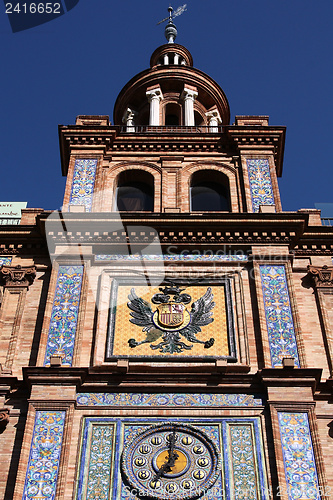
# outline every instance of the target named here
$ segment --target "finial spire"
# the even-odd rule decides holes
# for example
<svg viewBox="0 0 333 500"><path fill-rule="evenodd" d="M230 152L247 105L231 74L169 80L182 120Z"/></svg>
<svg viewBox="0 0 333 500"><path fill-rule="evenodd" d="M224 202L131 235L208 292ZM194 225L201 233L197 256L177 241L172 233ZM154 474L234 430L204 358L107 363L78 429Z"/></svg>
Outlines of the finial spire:
<svg viewBox="0 0 333 500"><path fill-rule="evenodd" d="M185 11L186 11L187 5L188 4L183 4L185 5L178 7L174 12L174 10L170 5L168 9L169 15L170 16L163 19L159 22L156 24L160 24L168 20L168 24L166 25L165 32L165 36L168 41L168 43L174 43L175 40L178 32L176 27L173 21L174 18L180 15Z"/></svg>

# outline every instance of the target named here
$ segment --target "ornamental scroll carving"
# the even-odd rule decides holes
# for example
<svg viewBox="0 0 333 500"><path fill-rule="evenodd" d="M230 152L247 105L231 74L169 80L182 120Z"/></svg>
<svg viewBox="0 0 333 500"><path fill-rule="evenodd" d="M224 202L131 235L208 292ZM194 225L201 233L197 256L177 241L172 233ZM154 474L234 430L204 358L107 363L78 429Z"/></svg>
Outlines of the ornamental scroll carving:
<svg viewBox="0 0 333 500"><path fill-rule="evenodd" d="M14 267L5 265L0 268L0 279L1 283L6 287L29 287L33 282L36 276L36 270L35 266L25 267L18 265Z"/></svg>
<svg viewBox="0 0 333 500"><path fill-rule="evenodd" d="M0 409L0 433L2 433L5 429L7 425L9 422L9 410L7 409Z"/></svg>
<svg viewBox="0 0 333 500"><path fill-rule="evenodd" d="M308 270L309 276L312 280L313 283L316 288L333 288L333 267L328 267L326 264L322 267L317 267L309 265L307 268Z"/></svg>

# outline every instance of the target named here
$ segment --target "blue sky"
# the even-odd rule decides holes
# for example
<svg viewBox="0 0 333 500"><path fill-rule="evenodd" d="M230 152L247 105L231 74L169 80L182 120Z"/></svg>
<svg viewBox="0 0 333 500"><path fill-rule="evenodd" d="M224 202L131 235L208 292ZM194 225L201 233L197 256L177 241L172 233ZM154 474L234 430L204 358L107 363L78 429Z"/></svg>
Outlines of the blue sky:
<svg viewBox="0 0 333 500"><path fill-rule="evenodd" d="M168 1L156 0L80 0L77 6L56 20L22 32L13 33L3 7L0 14L1 60L1 165L2 176L0 201L28 201L28 207L59 208L62 203L65 181L61 174L57 124L73 124L78 114L108 114L112 120L114 102L121 89L131 77L149 66L149 59L156 47L165 43L164 26L155 23L167 15ZM279 180L283 209L313 208L315 202L333 202L332 190L333 178L331 147L333 132L332 101L333 75L332 59L333 33L332 26L333 0L231 0L188 0L186 12L175 20L178 30L177 42L191 50L195 66L215 79L223 89L229 101L232 123L235 115L250 114L270 115L270 125L287 125L287 133L283 177ZM177 0L175 8L187 1Z"/></svg>

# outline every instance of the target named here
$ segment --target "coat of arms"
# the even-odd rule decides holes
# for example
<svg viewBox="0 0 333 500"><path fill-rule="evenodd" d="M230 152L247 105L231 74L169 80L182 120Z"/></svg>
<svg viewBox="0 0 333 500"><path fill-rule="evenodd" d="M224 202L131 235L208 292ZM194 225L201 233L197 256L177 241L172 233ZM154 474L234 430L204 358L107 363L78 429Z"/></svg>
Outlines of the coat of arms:
<svg viewBox="0 0 333 500"><path fill-rule="evenodd" d="M151 298L152 303L157 305L156 311L152 311L151 304L136 295L134 288L130 291L128 306L131 311L131 316L130 320L133 324L144 327L141 330L146 333L146 337L143 341L138 341L132 338L128 342L132 349L144 343L150 343L151 349L158 350L163 353L180 353L186 350L191 350L194 342L203 344L205 348L210 348L214 343L214 338L204 341L197 339L196 336L201 331L201 327L209 324L213 322L212 311L215 305L211 288L209 286L204 295L193 303L189 312L186 307L192 300L191 296L175 285L159 289L161 293L156 294ZM161 337L163 339L157 344L152 344Z"/></svg>

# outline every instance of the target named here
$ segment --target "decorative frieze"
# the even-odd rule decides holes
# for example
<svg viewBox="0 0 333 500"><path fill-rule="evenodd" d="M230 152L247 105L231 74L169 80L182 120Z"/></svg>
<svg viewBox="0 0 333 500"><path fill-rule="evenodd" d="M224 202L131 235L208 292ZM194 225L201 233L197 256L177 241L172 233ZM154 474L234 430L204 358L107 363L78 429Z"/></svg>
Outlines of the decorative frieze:
<svg viewBox="0 0 333 500"><path fill-rule="evenodd" d="M317 471L307 413L282 412L278 412L279 423L283 456L285 474L287 486L287 491L289 500L303 499L312 500L316 500L321 497L319 488Z"/></svg>
<svg viewBox="0 0 333 500"><path fill-rule="evenodd" d="M49 366L51 356L60 356L62 359L62 366L71 366L73 359L78 317L83 275L83 266L59 266L56 288L52 311L45 357L44 366Z"/></svg>
<svg viewBox="0 0 333 500"><path fill-rule="evenodd" d="M272 367L282 367L282 360L286 357L293 357L295 361L295 366L300 367L296 338L286 274L284 265L260 265L260 272L268 337L270 350Z"/></svg>
<svg viewBox="0 0 333 500"><path fill-rule="evenodd" d="M259 212L260 205L275 205L270 168L268 159L247 159L246 161L247 165L250 187L252 203L252 208L253 212Z"/></svg>
<svg viewBox="0 0 333 500"><path fill-rule="evenodd" d="M259 407L264 404L263 397L249 394L201 394L197 393L189 394L165 393L157 393L153 394L141 393L79 393L77 396L77 406L100 406L131 407L199 407L203 408L208 407L219 407L223 406L230 407Z"/></svg>
<svg viewBox="0 0 333 500"><path fill-rule="evenodd" d="M37 411L36 414L34 427L23 494L23 500L34 500L38 499L49 500L54 500L56 492L64 428L66 411Z"/></svg>
<svg viewBox="0 0 333 500"><path fill-rule="evenodd" d="M98 159L76 159L75 162L73 178L69 206L78 205L85 206L86 212L91 212L94 188L97 165Z"/></svg>
<svg viewBox="0 0 333 500"><path fill-rule="evenodd" d="M29 287L33 282L36 276L36 270L35 266L25 267L18 265L14 267L7 265L3 265L0 269L0 279L5 287Z"/></svg>
<svg viewBox="0 0 333 500"><path fill-rule="evenodd" d="M214 255L208 254L210 255L201 254L203 255L190 255L192 254L178 255L144 255L134 254L130 255L118 254L101 254L95 256L95 261L135 261L142 262L142 260L147 261L152 261L179 262L245 262L248 260L248 256L245 254L240 254L234 255L228 254Z"/></svg>

